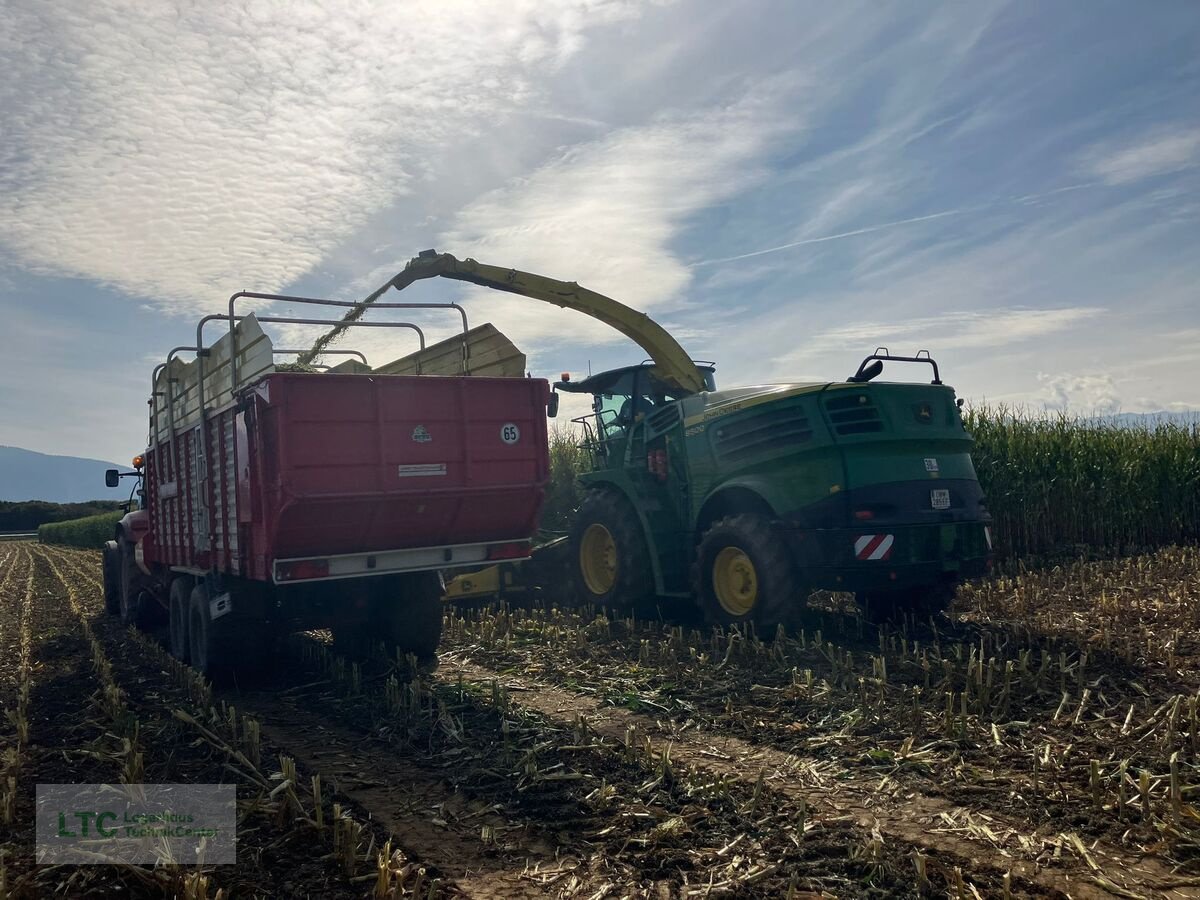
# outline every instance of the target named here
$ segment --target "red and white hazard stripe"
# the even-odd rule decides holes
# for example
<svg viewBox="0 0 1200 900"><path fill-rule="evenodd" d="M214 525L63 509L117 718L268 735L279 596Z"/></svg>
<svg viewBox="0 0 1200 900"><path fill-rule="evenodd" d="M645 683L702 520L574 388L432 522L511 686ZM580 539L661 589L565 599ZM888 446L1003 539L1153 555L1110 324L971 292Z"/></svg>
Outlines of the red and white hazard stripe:
<svg viewBox="0 0 1200 900"><path fill-rule="evenodd" d="M855 553L858 560L868 561L885 560L890 557L895 537L891 534L871 534L859 536L855 541Z"/></svg>

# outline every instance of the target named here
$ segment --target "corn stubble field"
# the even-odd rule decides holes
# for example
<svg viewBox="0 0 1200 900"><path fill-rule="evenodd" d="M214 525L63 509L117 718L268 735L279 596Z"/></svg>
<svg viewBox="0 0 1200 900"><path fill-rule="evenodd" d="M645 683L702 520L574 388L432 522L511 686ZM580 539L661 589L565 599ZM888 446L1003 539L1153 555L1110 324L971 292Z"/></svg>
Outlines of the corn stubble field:
<svg viewBox="0 0 1200 900"><path fill-rule="evenodd" d="M0 545L0 699L7 714L0 732L0 896L589 898L950 896L1186 897L1200 893L1198 612L1200 554L1192 548L997 578L962 588L950 619L878 629L816 597L802 633L756 635L609 617L595 610L485 608L449 611L441 667L425 675L381 645L352 661L335 653L323 632L293 637L253 684L215 689L145 636L104 615L96 552L18 542ZM236 782L239 790L239 863L204 873L170 868L33 866L33 791L37 782Z"/></svg>

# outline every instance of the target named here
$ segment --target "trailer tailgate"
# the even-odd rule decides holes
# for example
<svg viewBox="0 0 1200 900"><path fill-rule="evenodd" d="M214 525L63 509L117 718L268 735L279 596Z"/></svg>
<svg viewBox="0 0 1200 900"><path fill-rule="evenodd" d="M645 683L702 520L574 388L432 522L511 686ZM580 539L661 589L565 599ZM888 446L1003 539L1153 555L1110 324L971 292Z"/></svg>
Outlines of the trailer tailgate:
<svg viewBox="0 0 1200 900"><path fill-rule="evenodd" d="M549 472L546 429L547 382L543 379L278 373L266 377L254 390L253 422L249 429L250 465L238 479L250 479L246 492L253 497L256 557L277 558L525 539L535 531Z"/></svg>

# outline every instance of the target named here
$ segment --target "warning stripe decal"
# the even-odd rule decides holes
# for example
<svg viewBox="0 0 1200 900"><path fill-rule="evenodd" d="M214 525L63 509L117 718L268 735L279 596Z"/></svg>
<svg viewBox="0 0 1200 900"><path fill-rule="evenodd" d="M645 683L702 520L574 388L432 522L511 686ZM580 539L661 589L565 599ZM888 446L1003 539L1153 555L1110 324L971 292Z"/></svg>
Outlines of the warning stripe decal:
<svg viewBox="0 0 1200 900"><path fill-rule="evenodd" d="M855 542L855 552L857 560L869 561L884 560L889 559L894 542L894 536L890 534L860 535Z"/></svg>

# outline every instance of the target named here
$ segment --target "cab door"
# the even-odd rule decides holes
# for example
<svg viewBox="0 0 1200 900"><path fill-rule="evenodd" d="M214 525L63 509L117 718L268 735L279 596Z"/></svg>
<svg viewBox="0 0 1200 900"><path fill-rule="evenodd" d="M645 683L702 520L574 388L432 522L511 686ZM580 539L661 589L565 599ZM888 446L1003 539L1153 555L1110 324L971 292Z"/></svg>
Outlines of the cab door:
<svg viewBox="0 0 1200 900"><path fill-rule="evenodd" d="M686 530L688 495L680 403L672 400L664 400L656 404L645 373L637 373L631 404L632 422L629 426L625 450L624 469L646 524L651 551L663 579L659 589L666 593L686 593L688 589L689 536Z"/></svg>

